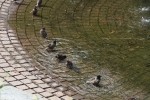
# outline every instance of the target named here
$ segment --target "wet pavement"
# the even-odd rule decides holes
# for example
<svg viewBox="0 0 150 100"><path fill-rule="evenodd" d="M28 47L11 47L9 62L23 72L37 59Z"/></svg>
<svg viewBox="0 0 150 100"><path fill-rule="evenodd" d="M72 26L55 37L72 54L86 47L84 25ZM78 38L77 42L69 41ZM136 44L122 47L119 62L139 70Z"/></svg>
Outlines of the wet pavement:
<svg viewBox="0 0 150 100"><path fill-rule="evenodd" d="M46 69L42 68L37 62L35 62L23 48L22 45L18 39L17 35L15 33L9 26L7 23L8 18L10 13L9 7L12 6L12 2L9 0L0 0L0 78L1 84L3 81L4 86L6 85L10 85L15 87L28 93L30 93L37 97L41 98L43 98L39 100L71 100L74 98L83 98L83 97L67 87L68 86L63 86L59 83L61 83L61 80L57 81L57 77L54 77L51 75L46 74Z"/></svg>
<svg viewBox="0 0 150 100"><path fill-rule="evenodd" d="M126 100L130 97L145 98L145 96L150 94L144 94L144 91L140 90L131 90L136 87L132 86L127 89L123 88L123 84L129 80L122 81L124 78L116 76L111 73L109 69L101 68L97 64L93 65L93 62L88 61L84 61L83 58L87 60L89 51L84 49L81 45L86 45L87 40L84 40L84 37L79 37L74 34L67 35L76 40L81 43L77 46L75 42L71 41L70 37L66 39L62 38L57 38L57 34L56 36L54 30L48 27L49 34L51 38L50 40L45 40L40 38L38 32L41 27L48 23L44 21L44 17L42 21L41 17L34 17L31 22L27 22L25 27L17 26L14 25L13 30L16 27L16 32L12 30L6 22L12 12L15 12L14 7L20 6L19 7L16 12L12 14L11 20L17 21L17 23L21 23L24 18L20 17L19 15L24 14L24 17L29 18L25 14L29 14L28 7L33 5L34 0L23 0L23 4L21 6L13 3L8 0L1 0L0 3L1 7L0 22L0 80L5 82L4 84L13 86L26 92L34 94L32 95L40 97L47 100L61 100L59 99L72 100L73 98L76 100L89 100L84 97L88 96L96 100L109 100ZM96 9L99 9L98 14L98 18L100 22L102 30L99 29L94 31L104 31L104 33L107 33L107 29L104 28L106 23L110 29L110 34L114 33L118 28L117 25L121 26L124 21L128 15L124 16L114 13L117 11L122 13L122 10L126 12L126 10L121 5L123 1L117 1L108 3L110 1L102 0L107 2L94 1L95 2L91 8L90 15L81 14L81 19L80 16L71 15L68 8L65 13L70 19L71 21L76 18L81 22L89 16L89 24L94 23L92 19L95 13ZM66 63L57 63L55 56L60 52L66 54L68 59L74 62L81 70L80 74L66 68ZM85 84L86 80L93 77L98 74L102 74L101 88L97 88L92 85ZM62 14L55 16L55 18L59 17L58 18L55 23L55 19L50 19L51 21L50 25L58 27L59 25L61 37L65 37L63 33L63 28L71 28L73 27L63 25L65 23L59 23L59 18ZM58 42L57 48L59 52L48 53L45 49L48 43L52 42L56 38ZM77 10L81 8L84 12L84 4L80 3L75 10ZM54 8L54 5L57 5L57 1L55 0L51 2L50 8ZM116 30L114 31L109 22L113 21L116 26ZM85 24L81 33L85 33L92 30L85 30L84 27L90 27ZM111 15L111 10L110 10L113 5L115 7ZM121 36L120 40L127 40L131 38L122 38ZM94 37L96 35L89 35L95 38L102 38L98 36ZM93 44L89 42L89 50ZM80 30L76 25L77 34ZM103 13L106 15L106 19L105 19L101 13ZM55 13L56 11L51 10L49 13ZM31 28L32 24L34 27L34 33ZM104 37L104 40L109 40L110 38ZM110 17L113 13L116 14L112 18ZM48 9L43 7L43 12ZM115 6L119 5L120 10ZM63 9L63 4L67 3L63 1L62 6ZM98 3L102 6L99 8L99 7ZM22 10L24 6L26 10ZM120 31L124 33L124 29ZM100 52L97 48L96 52ZM45 6L50 6L45 3ZM131 3L127 1L127 4ZM120 21L114 21L118 19ZM18 15L19 17L16 19ZM58 24L56 23L58 20ZM80 38L82 39L80 42ZM125 15L125 13L122 14Z"/></svg>

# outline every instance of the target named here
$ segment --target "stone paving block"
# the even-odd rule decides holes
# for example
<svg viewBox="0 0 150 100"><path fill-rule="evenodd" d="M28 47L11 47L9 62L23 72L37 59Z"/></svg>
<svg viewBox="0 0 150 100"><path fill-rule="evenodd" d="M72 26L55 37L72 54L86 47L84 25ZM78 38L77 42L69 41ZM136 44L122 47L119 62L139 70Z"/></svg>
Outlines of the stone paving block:
<svg viewBox="0 0 150 100"><path fill-rule="evenodd" d="M44 89L40 88L34 88L34 91L38 93L44 92Z"/></svg>
<svg viewBox="0 0 150 100"><path fill-rule="evenodd" d="M4 70L8 72L16 70L12 67L7 67L2 69L4 69Z"/></svg>
<svg viewBox="0 0 150 100"><path fill-rule="evenodd" d="M9 77L9 74L5 72L1 72L0 75L0 77Z"/></svg>
<svg viewBox="0 0 150 100"><path fill-rule="evenodd" d="M68 96L64 96L60 98L62 98L62 100L73 100L73 98Z"/></svg>
<svg viewBox="0 0 150 100"><path fill-rule="evenodd" d="M32 89L28 89L23 91L25 91L25 92L33 94L34 93L36 92Z"/></svg>
<svg viewBox="0 0 150 100"><path fill-rule="evenodd" d="M21 86L17 86L17 88L23 90L27 90L29 88L25 85L19 85Z"/></svg>
<svg viewBox="0 0 150 100"><path fill-rule="evenodd" d="M6 60L4 59L0 59L0 63L6 63Z"/></svg>
<svg viewBox="0 0 150 100"><path fill-rule="evenodd" d="M43 82L49 83L54 81L50 78L46 78L41 80L45 81Z"/></svg>
<svg viewBox="0 0 150 100"><path fill-rule="evenodd" d="M65 90L65 94L66 94L70 96L72 96L76 94L76 93L70 90L66 91Z"/></svg>
<svg viewBox="0 0 150 100"><path fill-rule="evenodd" d="M47 91L51 93L53 93L57 91L56 89L50 88L46 88L46 92Z"/></svg>
<svg viewBox="0 0 150 100"><path fill-rule="evenodd" d="M10 54L10 53L6 51L4 52L0 52L1 55L4 56L9 56Z"/></svg>
<svg viewBox="0 0 150 100"><path fill-rule="evenodd" d="M9 82L17 80L13 77L5 77L5 80Z"/></svg>
<svg viewBox="0 0 150 100"><path fill-rule="evenodd" d="M16 40L18 38L14 37L9 37L11 41L12 40Z"/></svg>
<svg viewBox="0 0 150 100"><path fill-rule="evenodd" d="M3 46L6 48L11 48L14 47L10 44L9 46L8 44Z"/></svg>
<svg viewBox="0 0 150 100"><path fill-rule="evenodd" d="M27 68L27 70L31 72L33 71L36 71L36 69L32 67Z"/></svg>
<svg viewBox="0 0 150 100"><path fill-rule="evenodd" d="M6 40L7 41L10 39L5 37L0 39L3 41Z"/></svg>
<svg viewBox="0 0 150 100"><path fill-rule="evenodd" d="M47 98L50 100L62 100L56 96L52 96L52 97Z"/></svg>
<svg viewBox="0 0 150 100"><path fill-rule="evenodd" d="M15 64L16 61L14 60L9 60L7 61L10 65L10 66L14 64Z"/></svg>
<svg viewBox="0 0 150 100"><path fill-rule="evenodd" d="M20 55L21 53L23 55L27 53L24 51L20 51Z"/></svg>
<svg viewBox="0 0 150 100"><path fill-rule="evenodd" d="M3 57L7 60L11 60L12 58L12 56L10 54L9 56L5 56Z"/></svg>
<svg viewBox="0 0 150 100"><path fill-rule="evenodd" d="M59 84L55 82L53 82L52 84L51 82L51 87L55 88L59 86Z"/></svg>
<svg viewBox="0 0 150 100"><path fill-rule="evenodd" d="M14 65L10 65L15 68L20 68L22 66L19 64L12 64Z"/></svg>
<svg viewBox="0 0 150 100"><path fill-rule="evenodd" d="M38 86L36 84L32 83L28 84L25 84L30 88L36 88Z"/></svg>
<svg viewBox="0 0 150 100"><path fill-rule="evenodd" d="M48 92L43 92L39 94L41 94L41 95L47 98L48 97L52 96L54 95Z"/></svg>
<svg viewBox="0 0 150 100"><path fill-rule="evenodd" d="M42 74L40 72L36 70L37 71L34 71L30 72L34 75L37 75Z"/></svg>
<svg viewBox="0 0 150 100"><path fill-rule="evenodd" d="M22 75L27 76L32 74L26 71L25 72L21 72Z"/></svg>
<svg viewBox="0 0 150 100"><path fill-rule="evenodd" d="M54 96L61 97L65 95L65 94L59 91L52 94L56 95Z"/></svg>
<svg viewBox="0 0 150 100"><path fill-rule="evenodd" d="M22 47L18 47L17 50L21 51L24 50ZM16 38L15 36L14 38Z"/></svg>
<svg viewBox="0 0 150 100"><path fill-rule="evenodd" d="M18 72L23 72L27 70L24 68L15 68Z"/></svg>
<svg viewBox="0 0 150 100"><path fill-rule="evenodd" d="M20 54L19 53L15 51L11 52L12 57L13 56L16 56ZM14 57L14 58L15 58L16 57Z"/></svg>
<svg viewBox="0 0 150 100"><path fill-rule="evenodd" d="M21 64L26 63L29 61L22 59L17 61Z"/></svg>
<svg viewBox="0 0 150 100"><path fill-rule="evenodd" d="M14 86L18 86L24 84L22 82L18 81L13 81L9 83L12 84Z"/></svg>
<svg viewBox="0 0 150 100"><path fill-rule="evenodd" d="M11 40L11 43L19 43L19 41L17 40Z"/></svg>
<svg viewBox="0 0 150 100"><path fill-rule="evenodd" d="M19 80L27 78L26 77L22 75L18 75L13 77L15 77L15 78Z"/></svg>
<svg viewBox="0 0 150 100"><path fill-rule="evenodd" d="M17 56L13 57L17 60L19 59L23 59L23 57L21 56ZM16 52L19 53L17 55L20 53Z"/></svg>
<svg viewBox="0 0 150 100"><path fill-rule="evenodd" d="M16 71L11 71L13 72L8 72L11 76L15 76L21 74Z"/></svg>
<svg viewBox="0 0 150 100"><path fill-rule="evenodd" d="M24 57L20 56L15 56L15 59L19 60L17 59L22 59Z"/></svg>
<svg viewBox="0 0 150 100"><path fill-rule="evenodd" d="M32 66L28 63L24 63L20 65L26 67L30 67Z"/></svg>
<svg viewBox="0 0 150 100"><path fill-rule="evenodd" d="M34 83L39 84L44 83L42 80L33 80Z"/></svg>
<svg viewBox="0 0 150 100"><path fill-rule="evenodd" d="M29 75L31 76L26 76L27 78L33 80L37 79L38 78L33 75Z"/></svg>
<svg viewBox="0 0 150 100"><path fill-rule="evenodd" d="M16 48L21 46L22 45L18 44L11 44Z"/></svg>
<svg viewBox="0 0 150 100"><path fill-rule="evenodd" d="M0 67L9 67L9 64L7 63L2 63L1 62Z"/></svg>
<svg viewBox="0 0 150 100"><path fill-rule="evenodd" d="M62 86L60 86L56 88L57 90L62 91L62 92L67 90L68 89Z"/></svg>
<svg viewBox="0 0 150 100"><path fill-rule="evenodd" d="M23 83L26 84L33 82L29 79L28 79L19 80Z"/></svg>
<svg viewBox="0 0 150 100"><path fill-rule="evenodd" d="M84 97L78 94L75 95L71 97L76 100L82 100L83 98Z"/></svg>
<svg viewBox="0 0 150 100"><path fill-rule="evenodd" d="M35 75L39 78L38 79L44 80L42 79L48 78L44 75L40 74L41 75Z"/></svg>
<svg viewBox="0 0 150 100"><path fill-rule="evenodd" d="M2 33L0 35L2 38L7 37L8 38L6 29L1 29L0 33Z"/></svg>
<svg viewBox="0 0 150 100"><path fill-rule="evenodd" d="M3 48L0 48L0 52L2 52L7 51Z"/></svg>
<svg viewBox="0 0 150 100"><path fill-rule="evenodd" d="M11 37L15 37L17 35L13 33L15 32L8 32L8 36Z"/></svg>
<svg viewBox="0 0 150 100"><path fill-rule="evenodd" d="M0 73L3 72L5 71L1 68L0 69Z"/></svg>
<svg viewBox="0 0 150 100"><path fill-rule="evenodd" d="M12 42L5 40L7 41L2 41L2 44L7 45L5 44L10 44Z"/></svg>
<svg viewBox="0 0 150 100"><path fill-rule="evenodd" d="M44 83L45 84L38 84L41 88L46 89L44 88L49 88L50 86Z"/></svg>
<svg viewBox="0 0 150 100"><path fill-rule="evenodd" d="M8 50L6 51L12 52L10 51L14 51L16 50L12 47L10 47L6 49Z"/></svg>

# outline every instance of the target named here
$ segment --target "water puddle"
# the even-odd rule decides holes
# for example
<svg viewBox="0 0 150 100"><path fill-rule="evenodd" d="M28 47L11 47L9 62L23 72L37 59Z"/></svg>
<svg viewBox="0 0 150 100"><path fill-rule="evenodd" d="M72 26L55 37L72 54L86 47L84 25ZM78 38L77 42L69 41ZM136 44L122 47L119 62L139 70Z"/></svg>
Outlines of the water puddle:
<svg viewBox="0 0 150 100"><path fill-rule="evenodd" d="M81 23L83 23L87 16L81 15L81 20L78 14L68 10L67 14L71 12L71 16L76 18L74 21L79 22L79 27L75 28L80 32L74 32L74 26L70 26L73 24L68 24L68 29L73 28L72 33L65 36L69 36L70 40L62 38L54 38L50 40L41 40L45 42L36 48L38 52L33 55L36 61L46 68L49 73L53 74L59 78L69 82L70 86L81 94L88 97L97 98L102 98L99 100L126 100L130 97L134 96L140 100L142 100L145 94L134 92L136 91L140 91L142 90L130 89L125 89L124 86L121 75L114 75L108 68L107 64L101 65L96 63L90 59L91 52L96 56L103 56L104 64L107 59L110 60L110 64L114 64L115 67L119 65L124 65L117 62L120 61L124 61L125 57L120 53L129 54L127 50L122 50L122 48L128 49L129 46L127 41L131 41L131 47L132 43L131 39L133 38L133 40L136 38L140 39L142 37L142 39L149 30L145 30L150 23L150 18L147 13L148 13L150 8L146 6L141 6L137 8L133 9L131 6L128 10L126 4L123 10L121 5L118 11L116 7L115 3L110 3L106 0L106 4L101 5L97 6L97 10L96 11L100 10L99 15L95 14L92 10L94 10L94 6L96 3L93 4L93 9L91 9L91 16L89 14L89 23L82 26ZM81 10L85 9L87 4L90 4L88 0L81 0L70 0L67 2L71 2L72 6L76 6ZM97 75L101 75L102 79L100 83L100 87L96 87L91 84L86 84L86 81L96 76ZM57 46L54 52L46 52L46 48L53 40L57 40ZM76 39L70 36L72 35L76 36L79 35L79 44L84 45L88 44L92 46L86 48L78 45L71 38ZM67 56L67 60L62 61L63 62L58 62L56 58L56 54L64 54ZM75 67L79 72L73 69L66 68L66 61L72 61ZM92 21L99 24L98 29L96 27L88 24ZM60 29L65 31L67 24L63 27L60 23ZM83 37L87 40L85 44L80 35L84 35ZM110 11L109 4L111 8L113 5L115 10ZM97 57L97 62L99 63L101 57ZM102 41L101 37L107 39ZM123 2L118 2L118 6ZM117 44L121 40L122 44ZM103 33L98 34L99 30ZM99 6L102 7L102 12L99 7ZM140 34L140 37L135 37ZM74 16L75 13L78 17ZM94 17L92 18L92 12ZM127 48L122 46L128 46ZM99 53L93 53L97 51ZM60 16L63 17L61 14L60 12ZM117 2L115 0L113 1L117 3ZM95 21L96 17L98 19ZM96 31L94 35L94 30ZM89 11L89 9L86 10ZM82 13L84 12L79 12ZM66 33L61 33L64 34Z"/></svg>
<svg viewBox="0 0 150 100"><path fill-rule="evenodd" d="M78 92L83 95L87 95L85 96L91 98L102 98L100 97L107 98L113 98L113 100L118 99L125 99L131 96L131 90L130 92L126 90L122 87L122 85L121 81L118 81L122 78L117 76L116 76L111 73L110 70L105 68L99 67L91 61L86 61L86 62L83 60L87 60L89 56L88 51L83 49L82 47L78 47L78 49L71 46L71 44L73 44L71 40L64 39L60 38L56 38L51 40L46 40L44 46L39 46L39 50L41 53L42 54L37 54L35 55L35 59L42 65L46 67L49 72L60 78L69 82L71 87ZM66 60L62 61L63 62L58 62L55 56L58 54L64 54L67 56L67 60L71 60L80 71L80 73L78 73L74 70L68 69L66 66ZM87 84L86 81L96 76L97 75L101 75L102 77L100 84L100 87L95 87L95 86L91 84ZM57 44L56 51L54 52L47 52L45 49L49 43L56 39L57 40Z"/></svg>

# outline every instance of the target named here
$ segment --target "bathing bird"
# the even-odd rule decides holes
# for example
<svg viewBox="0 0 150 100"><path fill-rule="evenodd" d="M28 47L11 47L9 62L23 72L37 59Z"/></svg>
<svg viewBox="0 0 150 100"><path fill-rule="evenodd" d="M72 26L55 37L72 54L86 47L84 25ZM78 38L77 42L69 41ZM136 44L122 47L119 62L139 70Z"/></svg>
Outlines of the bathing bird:
<svg viewBox="0 0 150 100"><path fill-rule="evenodd" d="M33 16L37 16L37 14L38 10L36 6L35 6L31 12Z"/></svg>
<svg viewBox="0 0 150 100"><path fill-rule="evenodd" d="M136 98L132 97L132 98L127 99L129 100L136 100Z"/></svg>
<svg viewBox="0 0 150 100"><path fill-rule="evenodd" d="M40 8L42 4L42 0L37 0L37 5L36 6Z"/></svg>
<svg viewBox="0 0 150 100"><path fill-rule="evenodd" d="M68 60L67 61L67 65L66 63L67 68L68 68L78 73L81 73L79 68L75 66L77 65L73 64L73 62Z"/></svg>
<svg viewBox="0 0 150 100"><path fill-rule="evenodd" d="M44 27L40 30L40 34L43 38L47 38L47 33L45 28Z"/></svg>
<svg viewBox="0 0 150 100"><path fill-rule="evenodd" d="M73 69L73 63L72 62L68 60L67 62L67 66L69 69Z"/></svg>
<svg viewBox="0 0 150 100"><path fill-rule="evenodd" d="M56 46L56 40L53 41L53 42L48 45L46 50L49 51L47 52L53 51Z"/></svg>
<svg viewBox="0 0 150 100"><path fill-rule="evenodd" d="M55 57L59 60L59 62L64 60L68 57L65 55L59 54Z"/></svg>
<svg viewBox="0 0 150 100"><path fill-rule="evenodd" d="M92 84L95 86L99 86L100 80L101 82L101 78L102 76L101 75L97 75L94 79L89 80L85 83Z"/></svg>

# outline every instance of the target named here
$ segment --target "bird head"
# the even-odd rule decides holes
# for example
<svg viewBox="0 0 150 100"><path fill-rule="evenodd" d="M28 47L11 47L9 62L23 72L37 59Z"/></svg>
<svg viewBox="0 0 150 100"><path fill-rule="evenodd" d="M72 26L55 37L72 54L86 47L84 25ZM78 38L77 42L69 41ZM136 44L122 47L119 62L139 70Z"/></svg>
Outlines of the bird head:
<svg viewBox="0 0 150 100"><path fill-rule="evenodd" d="M99 76L98 74L97 79L100 80L102 76L100 74Z"/></svg>
<svg viewBox="0 0 150 100"><path fill-rule="evenodd" d="M44 30L45 30L45 27L41 28Z"/></svg>

